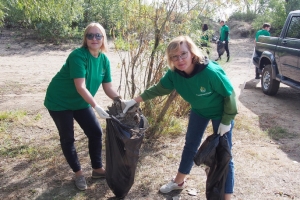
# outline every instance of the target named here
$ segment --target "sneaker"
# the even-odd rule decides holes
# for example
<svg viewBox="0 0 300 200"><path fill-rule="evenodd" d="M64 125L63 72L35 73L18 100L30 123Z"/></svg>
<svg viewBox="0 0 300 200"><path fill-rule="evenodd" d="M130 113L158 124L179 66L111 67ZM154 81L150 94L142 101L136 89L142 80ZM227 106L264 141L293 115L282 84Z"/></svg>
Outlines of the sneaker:
<svg viewBox="0 0 300 200"><path fill-rule="evenodd" d="M99 173L93 170L92 173L92 178L98 179L99 178L105 178L105 173L101 174L103 173Z"/></svg>
<svg viewBox="0 0 300 200"><path fill-rule="evenodd" d="M75 178L75 183L76 187L80 190L86 190L87 188L87 186L86 181L84 176L79 176Z"/></svg>
<svg viewBox="0 0 300 200"><path fill-rule="evenodd" d="M168 193L174 190L177 190L184 189L185 185L185 181L184 181L180 184L175 183L174 180L171 180L170 182L164 185L160 188L160 192L164 193Z"/></svg>
<svg viewBox="0 0 300 200"><path fill-rule="evenodd" d="M221 57L217 57L219 58L215 59L215 61L221 60Z"/></svg>

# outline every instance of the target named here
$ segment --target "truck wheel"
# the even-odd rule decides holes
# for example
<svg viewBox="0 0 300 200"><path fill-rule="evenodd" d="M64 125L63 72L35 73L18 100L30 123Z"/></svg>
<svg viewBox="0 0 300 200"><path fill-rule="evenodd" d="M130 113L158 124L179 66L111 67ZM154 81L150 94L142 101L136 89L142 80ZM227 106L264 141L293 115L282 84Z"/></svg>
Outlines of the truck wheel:
<svg viewBox="0 0 300 200"><path fill-rule="evenodd" d="M273 70L270 64L268 65L266 65L263 70L261 80L261 86L263 93L264 93L271 96L276 95L276 94L278 91L280 82L273 78L272 75L272 70Z"/></svg>

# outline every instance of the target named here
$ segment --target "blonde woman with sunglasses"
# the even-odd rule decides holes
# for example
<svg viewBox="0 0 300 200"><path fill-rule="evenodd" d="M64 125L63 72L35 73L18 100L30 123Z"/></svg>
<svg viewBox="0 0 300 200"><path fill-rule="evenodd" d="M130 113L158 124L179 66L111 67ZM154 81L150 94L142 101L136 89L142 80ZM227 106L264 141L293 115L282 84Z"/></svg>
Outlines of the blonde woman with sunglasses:
<svg viewBox="0 0 300 200"><path fill-rule="evenodd" d="M93 107L102 119L109 118L109 114L103 110L94 97L101 84L106 95L112 99L119 96L115 89L112 86L111 79L110 61L104 53L108 50L107 37L104 28L98 23L90 23L86 28L84 32L82 46L72 51L69 55L65 63L55 76L52 79L47 89L44 105L48 110L58 130L62 151L68 163L75 175L75 185L79 190L83 190L87 189L85 177L80 164L74 143L74 118L83 130L88 139L89 156L90 156L92 171L92 178L100 178L105 177L105 170L102 161L102 129L93 110Z"/></svg>

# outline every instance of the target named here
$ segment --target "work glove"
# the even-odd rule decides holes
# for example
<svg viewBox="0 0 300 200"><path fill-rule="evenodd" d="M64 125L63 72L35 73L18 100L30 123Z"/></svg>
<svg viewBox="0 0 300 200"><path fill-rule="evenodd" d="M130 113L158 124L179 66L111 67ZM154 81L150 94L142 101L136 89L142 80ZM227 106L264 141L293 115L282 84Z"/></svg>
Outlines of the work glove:
<svg viewBox="0 0 300 200"><path fill-rule="evenodd" d="M220 123L217 133L218 135L219 133L221 137L222 136L226 133L230 131L231 127L231 124L227 125L225 125L221 123Z"/></svg>
<svg viewBox="0 0 300 200"><path fill-rule="evenodd" d="M125 105L125 107L123 111L124 115L128 110L128 109L137 103L134 99L130 99L132 100L121 100L121 103L122 101Z"/></svg>
<svg viewBox="0 0 300 200"><path fill-rule="evenodd" d="M110 117L108 113L102 108L98 105L97 104L94 108L101 118L105 119L109 119Z"/></svg>

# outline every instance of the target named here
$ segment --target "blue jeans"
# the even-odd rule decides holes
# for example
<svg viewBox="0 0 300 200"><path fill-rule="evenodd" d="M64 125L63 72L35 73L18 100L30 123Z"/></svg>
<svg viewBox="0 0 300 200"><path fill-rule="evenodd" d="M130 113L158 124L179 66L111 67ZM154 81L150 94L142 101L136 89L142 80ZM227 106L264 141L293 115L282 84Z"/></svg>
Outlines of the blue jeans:
<svg viewBox="0 0 300 200"><path fill-rule="evenodd" d="M192 167L194 163L193 159L201 143L202 138L205 130L210 120L202 117L195 113L196 112L191 111L189 121L188 127L185 140L185 145L183 150L180 164L179 169L178 171L183 174L189 174ZM233 161L231 158L229 165L229 169L225 185L225 194L229 194L233 193L234 181L234 166ZM231 130L227 133L228 143L231 151L232 145L232 129L234 125L234 121L232 121L231 124ZM211 120L212 122L213 129L214 133L216 133L220 124L221 120Z"/></svg>
<svg viewBox="0 0 300 200"><path fill-rule="evenodd" d="M90 106L89 108L74 111L70 110L60 111L52 111L48 110L51 116L55 123L59 133L61 146L64 155L70 167L72 168L73 172L78 172L81 168L74 143L75 139L74 138L74 118L83 130L88 139L89 156L90 156L92 168L97 169L102 167L102 156L101 158L102 150L102 130L93 110Z"/></svg>

